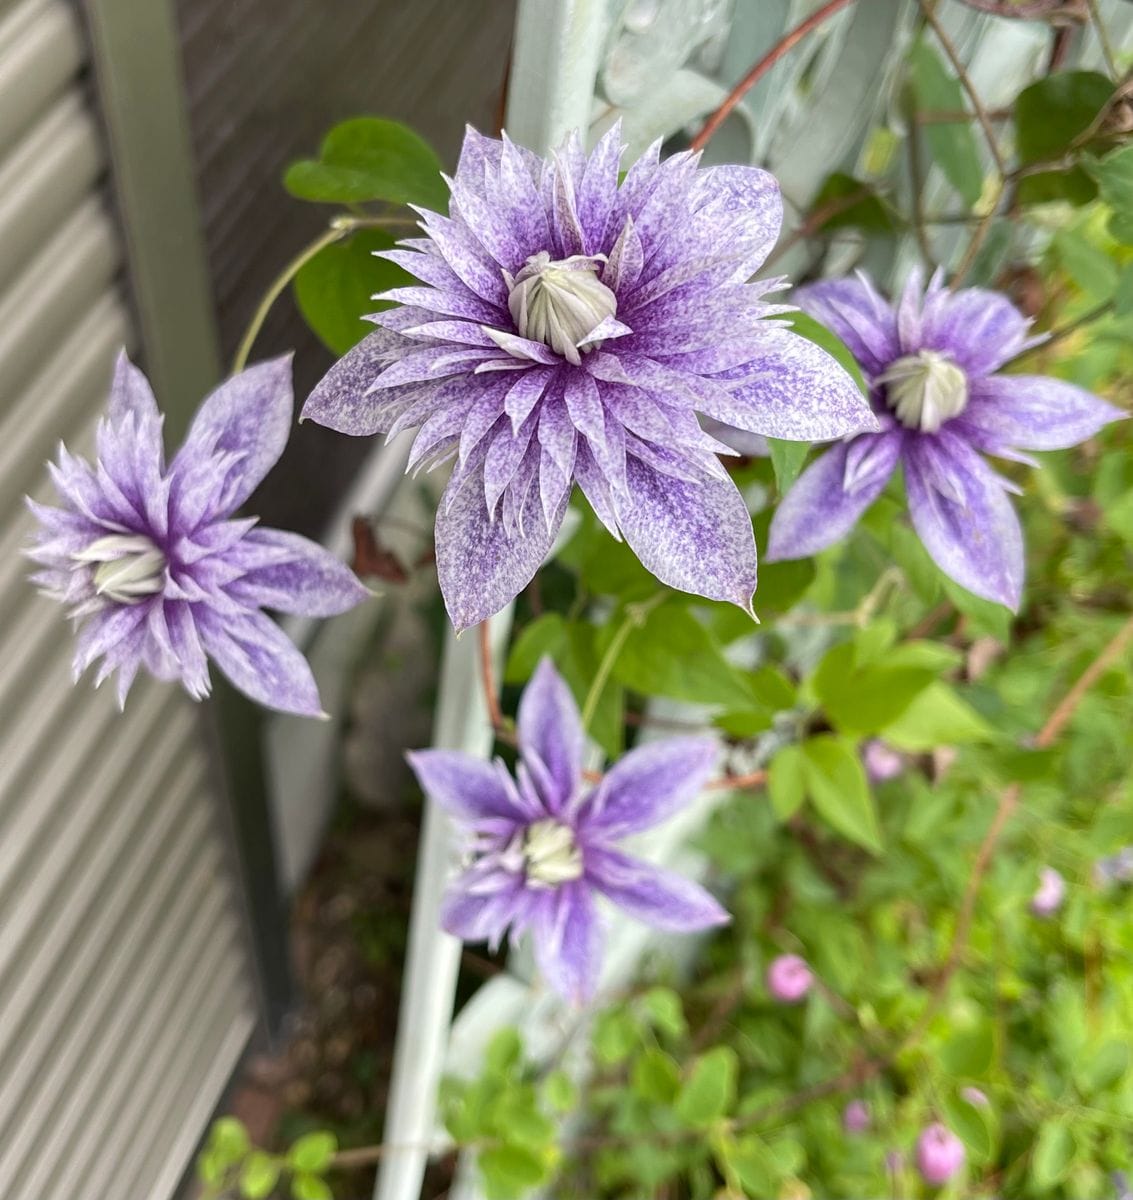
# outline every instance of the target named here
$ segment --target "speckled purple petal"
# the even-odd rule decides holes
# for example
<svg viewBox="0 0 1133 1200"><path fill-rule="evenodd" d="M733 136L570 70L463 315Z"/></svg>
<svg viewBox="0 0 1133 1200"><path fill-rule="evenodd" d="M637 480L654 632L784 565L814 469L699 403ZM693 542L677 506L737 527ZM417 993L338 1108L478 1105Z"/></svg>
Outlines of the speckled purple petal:
<svg viewBox="0 0 1133 1200"><path fill-rule="evenodd" d="M797 289L788 297L804 311L826 326L844 342L868 375L878 375L901 354L895 313L866 276L858 276L823 281Z"/></svg>
<svg viewBox="0 0 1133 1200"><path fill-rule="evenodd" d="M1052 450L1074 446L1094 435L1107 424L1128 416L1123 411L1081 388L1054 378L1026 375L999 375L972 382L968 407L956 422L981 449L997 454L1007 449Z"/></svg>
<svg viewBox="0 0 1133 1200"><path fill-rule="evenodd" d="M406 757L423 791L449 814L463 821L473 822L498 818L523 823L539 817L539 811L521 802L520 794L510 783L501 763L490 763L458 751L431 749L406 753Z"/></svg>
<svg viewBox="0 0 1133 1200"><path fill-rule="evenodd" d="M943 291L926 302L917 345L946 352L973 378L989 374L1020 353L1026 345L1030 322L1001 294L977 288L967 288L954 292Z"/></svg>
<svg viewBox="0 0 1133 1200"><path fill-rule="evenodd" d="M586 880L632 917L663 931L685 933L727 924L731 918L725 909L700 885L683 877L609 848L588 846L585 853Z"/></svg>
<svg viewBox="0 0 1133 1200"><path fill-rule="evenodd" d="M849 443L830 448L806 468L778 505L770 527L767 554L768 561L802 558L815 554L843 538L882 491L899 459L902 439L899 431L885 434L865 435ZM870 450L869 469L862 478L851 477L854 489L847 491L847 460L850 450L867 442Z"/></svg>
<svg viewBox="0 0 1133 1200"><path fill-rule="evenodd" d="M314 617L327 617L348 611L372 595L347 566L320 545L295 533L261 528L250 530L230 557L240 563L240 551L250 547L274 551L279 556L275 562L252 568L239 582L239 591L258 606L282 612Z"/></svg>
<svg viewBox="0 0 1133 1200"><path fill-rule="evenodd" d="M626 540L645 567L666 585L709 598L731 602L749 612L757 577L757 557L750 514L731 480L692 484L669 478L635 458L627 459L628 496L616 498L618 524Z"/></svg>
<svg viewBox="0 0 1133 1200"><path fill-rule="evenodd" d="M946 478L919 441L912 442L905 455L905 478L910 516L917 534L941 570L973 593L1016 610L1020 603L1025 566L1022 530L1002 483L977 454L957 437L948 448L949 471ZM958 499L950 498L957 488L962 491Z"/></svg>
<svg viewBox="0 0 1133 1200"><path fill-rule="evenodd" d="M131 362L123 349L116 360L106 416L111 423L117 424L130 417L141 423L160 419L157 403L149 383L142 371Z"/></svg>
<svg viewBox="0 0 1133 1200"><path fill-rule="evenodd" d="M552 811L561 811L570 801L580 781L585 738L577 705L569 689L548 658L543 657L523 692L517 714L518 745L522 757L535 756L545 768L553 787L553 796L544 797L553 804Z"/></svg>
<svg viewBox="0 0 1133 1200"><path fill-rule="evenodd" d="M696 798L708 780L719 756L720 748L715 739L703 737L680 737L651 742L632 750L620 759L579 806L577 822L586 835L603 841L616 840L652 827L665 821Z"/></svg>
<svg viewBox="0 0 1133 1200"><path fill-rule="evenodd" d="M602 959L603 932L594 902L588 889L580 883L565 885L544 894L530 926L537 965L546 982L560 995L574 1004L581 1005L592 997L596 988Z"/></svg>

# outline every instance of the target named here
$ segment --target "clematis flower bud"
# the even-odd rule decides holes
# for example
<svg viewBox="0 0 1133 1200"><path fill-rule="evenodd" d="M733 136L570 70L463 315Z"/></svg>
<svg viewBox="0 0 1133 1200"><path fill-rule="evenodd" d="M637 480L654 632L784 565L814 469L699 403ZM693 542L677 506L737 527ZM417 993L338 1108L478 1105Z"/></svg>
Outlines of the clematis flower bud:
<svg viewBox="0 0 1133 1200"><path fill-rule="evenodd" d="M1061 874L1052 867L1044 867L1040 873L1040 884L1031 901L1031 911L1038 917L1050 917L1060 909L1065 897L1065 882Z"/></svg>
<svg viewBox="0 0 1133 1200"><path fill-rule="evenodd" d="M871 782L878 783L888 781L902 774L905 768L905 758L881 739L869 739L862 748L862 761Z"/></svg>
<svg viewBox="0 0 1133 1200"><path fill-rule="evenodd" d="M939 1187L947 1182L965 1165L966 1153L963 1143L948 1127L936 1121L924 1129L917 1140L916 1149L917 1168L925 1182Z"/></svg>
<svg viewBox="0 0 1133 1200"><path fill-rule="evenodd" d="M845 1132L849 1134L860 1134L865 1132L871 1127L871 1116L867 1103L860 1099L854 1099L847 1104L843 1112L842 1122Z"/></svg>
<svg viewBox="0 0 1133 1200"><path fill-rule="evenodd" d="M774 999L782 1003L791 1004L797 1003L806 997L814 983L813 973L804 959L798 955L789 954L776 957L769 965L766 976L766 983L768 990Z"/></svg>

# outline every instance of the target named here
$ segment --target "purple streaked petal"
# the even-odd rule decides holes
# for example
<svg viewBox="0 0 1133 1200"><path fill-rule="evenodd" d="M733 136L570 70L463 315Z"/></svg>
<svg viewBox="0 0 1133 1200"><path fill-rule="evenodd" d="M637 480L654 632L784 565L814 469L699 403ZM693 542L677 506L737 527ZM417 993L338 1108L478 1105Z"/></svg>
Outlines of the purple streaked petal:
<svg viewBox="0 0 1133 1200"><path fill-rule="evenodd" d="M499 870L495 888L490 891L473 891L469 889L471 871L458 877L444 895L441 902L440 923L444 930L463 941L473 943L488 942L497 948L508 927L524 907L525 889L522 877Z"/></svg>
<svg viewBox="0 0 1133 1200"><path fill-rule="evenodd" d="M759 353L745 366L743 379L731 389L731 403L718 402L721 388L699 406L706 415L746 431L782 439L805 441L827 441L879 427L871 408L848 372L820 347L788 329L771 329L754 344Z"/></svg>
<svg viewBox="0 0 1133 1200"><path fill-rule="evenodd" d="M532 368L520 376L515 382L510 384L503 403L503 409L511 421L513 432L517 430L530 414L553 378L552 371Z"/></svg>
<svg viewBox="0 0 1133 1200"><path fill-rule="evenodd" d="M941 478L939 460L924 451L924 439L913 440L905 457L905 476L909 511L915 530L934 561L950 577L975 594L1017 611L1020 602L1025 568L1022 532L1002 482L977 454L957 437L948 448L949 470L947 478ZM948 496L959 488L959 500Z"/></svg>
<svg viewBox="0 0 1133 1200"><path fill-rule="evenodd" d="M323 715L316 684L306 659L269 618L258 612L249 612L238 618L221 618L203 605L196 618L202 643L210 656L235 687L269 709L305 716L319 717Z"/></svg>
<svg viewBox="0 0 1133 1200"><path fill-rule="evenodd" d="M851 443L832 447L806 468L780 502L771 523L767 553L768 561L802 558L819 552L844 537L883 490L900 457L902 434L894 432L889 434L865 435ZM848 449L867 439L872 439L868 449L869 467L864 476L850 474L855 490L846 490Z"/></svg>
<svg viewBox="0 0 1133 1200"><path fill-rule="evenodd" d="M151 386L143 372L130 361L123 349L116 360L106 416L111 423L118 424L131 418L139 425L161 418Z"/></svg>
<svg viewBox="0 0 1133 1200"><path fill-rule="evenodd" d="M730 480L691 484L667 477L633 457L627 459L628 496L615 498L619 525L625 539L646 568L668 586L712 599L726 600L749 612L757 577L757 558L751 519L740 493Z"/></svg>
<svg viewBox="0 0 1133 1200"><path fill-rule="evenodd" d="M587 846L585 852L585 880L632 917L654 927L668 932L687 933L727 924L731 919L727 911L700 885L679 875L606 847Z"/></svg>
<svg viewBox="0 0 1133 1200"><path fill-rule="evenodd" d="M73 676L76 681L88 667L98 659L112 652L118 643L126 640L137 631L145 628L149 605L140 604L131 606L121 606L105 609L92 615L81 628L76 636L72 666Z"/></svg>
<svg viewBox="0 0 1133 1200"><path fill-rule="evenodd" d="M989 374L1020 353L1025 348L1030 323L1004 295L978 288L966 288L955 292L942 291L926 301L923 321L916 349L924 347L947 352L972 377L976 378Z"/></svg>
<svg viewBox="0 0 1133 1200"><path fill-rule="evenodd" d="M243 504L281 455L290 432L293 406L291 355L286 354L275 359L259 363L226 380L205 398L194 419L185 442L171 466L172 473L196 460L221 452L241 455L229 468L225 478L218 488L214 512L227 515Z"/></svg>
<svg viewBox="0 0 1133 1200"><path fill-rule="evenodd" d="M577 824L584 836L597 841L617 840L664 822L696 798L708 780L719 756L720 745L711 737L677 737L649 743L631 750L612 767L578 809Z"/></svg>
<svg viewBox="0 0 1133 1200"><path fill-rule="evenodd" d="M1072 447L1094 435L1108 423L1127 417L1126 413L1089 392L1064 381L1048 377L1024 375L999 375L972 381L967 408L955 423L982 448L994 454L1009 449L1045 451Z"/></svg>
<svg viewBox="0 0 1133 1200"><path fill-rule="evenodd" d="M707 168L699 172L694 191L694 201L699 209L709 208L714 221L732 217L735 231L732 235L741 257L731 278L742 282L752 275L762 264L777 241L782 223L783 209L781 191L777 181L770 173L755 167L729 164Z"/></svg>
<svg viewBox="0 0 1133 1200"><path fill-rule="evenodd" d="M407 752L406 757L423 791L438 805L455 818L470 823L492 819L502 819L521 824L540 817L542 813L521 801L520 794L510 783L506 771L498 761L489 763L462 752L441 749Z"/></svg>
<svg viewBox="0 0 1133 1200"><path fill-rule="evenodd" d="M450 499L447 488L437 513L435 535L438 576L448 615L458 633L500 611L528 584L545 557L562 518L561 511L549 532L539 508L539 500L533 488L529 491L522 510L524 535L507 531L503 520L491 521L484 501L483 480L472 476Z"/></svg>
<svg viewBox="0 0 1133 1200"><path fill-rule="evenodd" d="M580 883L570 883L541 894L530 926L537 965L543 977L553 990L572 1003L580 1006L592 997L597 986L602 960L603 932L594 901L588 889Z"/></svg>
<svg viewBox="0 0 1133 1200"><path fill-rule="evenodd" d="M546 800L555 802L550 811L558 813L569 803L580 781L585 738L577 706L569 689L548 658L542 658L521 697L517 718L518 745L522 757L536 756L546 771L553 788L553 795L545 795Z"/></svg>
<svg viewBox="0 0 1133 1200"><path fill-rule="evenodd" d="M297 534L273 529L255 528L247 534L241 545L278 553L280 559L274 563L253 568L240 580L241 590L250 597L255 596L257 605L277 611L313 617L327 617L348 611L372 595L345 564L320 545ZM239 547L235 553L239 562Z"/></svg>
<svg viewBox="0 0 1133 1200"><path fill-rule="evenodd" d="M823 281L797 289L791 297L800 308L826 326L845 343L868 375L878 375L903 352L897 330L895 313L865 276Z"/></svg>

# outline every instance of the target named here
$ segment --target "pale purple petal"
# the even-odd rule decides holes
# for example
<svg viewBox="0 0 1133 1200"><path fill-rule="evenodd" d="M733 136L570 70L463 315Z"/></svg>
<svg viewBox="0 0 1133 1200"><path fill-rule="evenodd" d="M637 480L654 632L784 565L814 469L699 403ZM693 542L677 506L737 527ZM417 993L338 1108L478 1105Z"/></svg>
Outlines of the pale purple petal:
<svg viewBox="0 0 1133 1200"><path fill-rule="evenodd" d="M977 288L967 288L952 292L943 290L926 300L923 318L915 350L924 347L948 352L958 364L973 377L987 375L1018 355L1026 345L1030 322L1001 294Z"/></svg>
<svg viewBox="0 0 1133 1200"><path fill-rule="evenodd" d="M472 822L496 818L522 823L542 815L537 810L523 803L519 792L511 785L506 772L500 763L488 763L463 752L438 749L407 752L406 757L424 792L436 803L453 816L463 821Z"/></svg>
<svg viewBox="0 0 1133 1200"><path fill-rule="evenodd" d="M730 480L690 484L666 476L633 457L627 459L628 496L615 498L619 526L626 540L646 568L666 585L712 599L729 601L749 612L757 577L757 558L751 518L739 492Z"/></svg>
<svg viewBox="0 0 1133 1200"><path fill-rule="evenodd" d="M703 209L708 208L714 221L724 224L727 217L735 223L735 241L742 249L742 257L732 277L739 281L746 280L760 267L777 241L782 223L783 209L781 191L777 180L768 172L756 167L729 164L706 168L699 173L694 195L703 216Z"/></svg>
<svg viewBox="0 0 1133 1200"><path fill-rule="evenodd" d="M727 911L700 885L681 876L606 847L588 847L585 854L586 880L632 917L666 932L692 932L725 924L731 920Z"/></svg>
<svg viewBox="0 0 1133 1200"><path fill-rule="evenodd" d="M843 538L883 490L899 459L903 436L901 432L862 436L852 442L830 448L805 469L777 506L770 528L767 553L767 561L802 558L815 554ZM850 472L853 490L847 490L848 458L852 448L860 455L864 444L869 450L869 469L865 478L854 479Z"/></svg>
<svg viewBox="0 0 1133 1200"><path fill-rule="evenodd" d="M281 455L290 433L293 404L291 373L291 354L257 364L224 381L203 402L191 426L185 442L171 468L173 472L199 458L221 451L239 455L218 491L215 512L227 515L243 504Z"/></svg>
<svg viewBox="0 0 1133 1200"><path fill-rule="evenodd" d="M1064 381L1048 377L1007 374L972 381L968 406L956 423L980 448L995 454L1005 449L1052 450L1074 446L1094 435L1108 423L1124 418L1127 414L1091 393Z"/></svg>
<svg viewBox="0 0 1133 1200"><path fill-rule="evenodd" d="M720 748L715 739L703 737L677 737L648 743L631 750L612 767L578 809L577 825L589 839L616 840L652 827L665 821L696 798L707 782L718 758Z"/></svg>
<svg viewBox="0 0 1133 1200"><path fill-rule="evenodd" d="M701 405L703 411L709 416L740 429L770 437L800 441L827 441L862 431L877 430L878 422L865 398L846 370L818 345L786 329L770 329L753 344L754 355L739 382L731 385L730 404Z"/></svg>
<svg viewBox="0 0 1133 1200"><path fill-rule="evenodd" d="M116 360L107 413L110 422L117 424L131 417L139 424L159 420L160 416L152 389L143 372L133 364L122 349Z"/></svg>
<svg viewBox="0 0 1133 1200"><path fill-rule="evenodd" d="M395 347L405 345L405 339L384 329L376 329L349 350L328 372L314 389L303 406L299 421L311 420L330 429L356 436L366 436L387 431L395 410L388 395L368 392L371 384L396 353Z"/></svg>
<svg viewBox="0 0 1133 1200"><path fill-rule="evenodd" d="M879 374L902 353L894 311L865 275L823 281L797 289L790 297L801 309L827 327L843 341L868 375Z"/></svg>
<svg viewBox="0 0 1133 1200"><path fill-rule="evenodd" d="M1020 602L1024 575L1024 553L1021 529L1002 482L978 455L957 437L942 451L950 469L943 475L940 464L924 451L924 438L913 442L905 457L906 488L910 515L917 534L940 569L974 594L1017 610Z"/></svg>
<svg viewBox="0 0 1133 1200"><path fill-rule="evenodd" d="M552 811L560 811L570 800L580 780L585 739L578 708L569 689L548 658L543 657L522 694L517 715L518 746L522 757L535 756L548 772L554 791Z"/></svg>
<svg viewBox="0 0 1133 1200"><path fill-rule="evenodd" d="M488 942L497 947L511 923L524 908L525 890L522 876L497 871L493 890L487 890L485 877L479 873L467 872L460 876L445 893L441 901L440 924L445 931L464 941L473 943Z"/></svg>
<svg viewBox="0 0 1133 1200"><path fill-rule="evenodd" d="M345 612L370 597L371 593L347 566L317 543L294 533L256 527L242 539L240 550L251 547L274 552L275 562L253 568L240 580L241 590L260 607L306 616L325 617Z"/></svg>
<svg viewBox="0 0 1133 1200"><path fill-rule="evenodd" d="M588 889L580 882L562 886L541 896L539 906L530 926L536 960L541 973L551 988L570 1002L581 1005L592 997L597 985L602 959L603 932L594 902Z"/></svg>
<svg viewBox="0 0 1133 1200"><path fill-rule="evenodd" d="M491 520L485 506L482 482L473 476L451 501L443 497L437 513L435 535L438 576L448 615L458 633L498 612L527 585L548 553L562 516L560 512L552 530L548 530L534 488L529 492L523 510L525 534L507 530L502 519Z"/></svg>
<svg viewBox="0 0 1133 1200"><path fill-rule="evenodd" d="M271 709L306 716L324 716L314 678L304 657L271 620L259 612L248 612L235 619L224 619L206 609L197 618L202 642L207 652L233 684L252 699Z"/></svg>

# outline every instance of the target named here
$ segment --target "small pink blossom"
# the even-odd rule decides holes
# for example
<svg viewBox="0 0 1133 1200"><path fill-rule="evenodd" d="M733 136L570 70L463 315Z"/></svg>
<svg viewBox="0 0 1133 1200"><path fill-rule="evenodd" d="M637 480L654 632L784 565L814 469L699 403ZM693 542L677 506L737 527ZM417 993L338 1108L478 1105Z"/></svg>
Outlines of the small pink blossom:
<svg viewBox="0 0 1133 1200"><path fill-rule="evenodd" d="M923 1130L916 1143L916 1160L918 1169L923 1179L931 1185L940 1186L948 1182L963 1166L966 1160L966 1151L960 1139L942 1123L935 1122Z"/></svg>
<svg viewBox="0 0 1133 1200"><path fill-rule="evenodd" d="M843 1128L847 1134L860 1134L865 1132L871 1127L871 1118L869 1108L866 1102L860 1099L854 1099L847 1104L843 1112Z"/></svg>
<svg viewBox="0 0 1133 1200"><path fill-rule="evenodd" d="M1040 884L1033 897L1030 906L1033 914L1040 917L1050 917L1060 909L1064 901L1066 888L1064 879L1058 871L1050 867L1044 867L1040 873Z"/></svg>
<svg viewBox="0 0 1133 1200"><path fill-rule="evenodd" d="M899 752L880 739L871 739L862 747L862 759L869 779L874 783L886 782L899 776L905 769L905 758Z"/></svg>
<svg viewBox="0 0 1133 1200"><path fill-rule="evenodd" d="M767 987L773 998L782 1003L791 1004L797 1003L807 996L814 983L814 975L806 961L798 955L788 954L776 957L769 965L766 976Z"/></svg>

